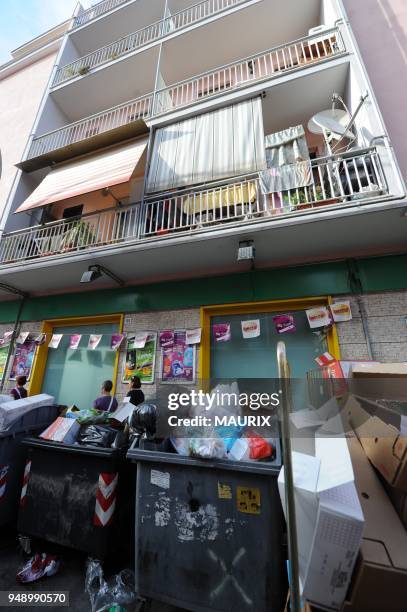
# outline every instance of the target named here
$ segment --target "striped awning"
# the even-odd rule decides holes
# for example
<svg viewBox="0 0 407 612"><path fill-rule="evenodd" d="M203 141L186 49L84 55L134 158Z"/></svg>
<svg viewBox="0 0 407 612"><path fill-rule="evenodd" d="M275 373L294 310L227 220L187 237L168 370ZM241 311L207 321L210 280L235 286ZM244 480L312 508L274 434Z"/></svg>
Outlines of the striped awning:
<svg viewBox="0 0 407 612"><path fill-rule="evenodd" d="M23 212L58 202L63 200L127 182L137 174L137 170L140 164L147 146L147 139L140 140L81 158L77 160L59 165L50 171L39 185L15 212Z"/></svg>

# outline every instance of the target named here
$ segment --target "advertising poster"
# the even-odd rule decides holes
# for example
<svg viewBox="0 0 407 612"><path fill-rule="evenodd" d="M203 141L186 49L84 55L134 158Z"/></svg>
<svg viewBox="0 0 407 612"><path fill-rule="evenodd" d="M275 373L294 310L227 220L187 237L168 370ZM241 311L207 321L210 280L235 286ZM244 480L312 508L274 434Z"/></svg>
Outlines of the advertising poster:
<svg viewBox="0 0 407 612"><path fill-rule="evenodd" d="M166 348L162 348L161 373L162 383L193 383L195 379L195 346L186 344L186 330L174 330L174 342L173 346Z"/></svg>
<svg viewBox="0 0 407 612"><path fill-rule="evenodd" d="M117 351L120 347L124 339L124 334L113 334L111 338L111 350Z"/></svg>
<svg viewBox="0 0 407 612"><path fill-rule="evenodd" d="M214 338L216 342L226 342L231 340L231 328L230 323L219 323L213 325L213 330Z"/></svg>
<svg viewBox="0 0 407 612"><path fill-rule="evenodd" d="M70 341L69 348L74 350L78 349L78 347L82 337L82 335L75 334L77 335L73 335L70 337Z"/></svg>
<svg viewBox="0 0 407 612"><path fill-rule="evenodd" d="M9 348L8 344L7 346L1 346L0 349L0 380L2 380L4 373L6 363L9 349Z"/></svg>
<svg viewBox="0 0 407 612"><path fill-rule="evenodd" d="M88 350L96 350L103 336L104 335L96 334L91 334L89 338L88 345Z"/></svg>
<svg viewBox="0 0 407 612"><path fill-rule="evenodd" d="M296 327L293 315L289 314L280 314L282 315L277 315L273 317L273 321L275 326L275 328L278 334L289 333L293 333L296 331Z"/></svg>
<svg viewBox="0 0 407 612"><path fill-rule="evenodd" d="M241 321L242 335L244 339L256 338L260 336L260 320L251 320Z"/></svg>
<svg viewBox="0 0 407 612"><path fill-rule="evenodd" d="M143 384L152 384L154 381L156 348L157 344L157 333L148 333L145 344L143 348L137 348L138 342L134 336L129 338L128 340L123 377L123 382L129 382L133 376L138 376Z"/></svg>
<svg viewBox="0 0 407 612"><path fill-rule="evenodd" d="M352 320L352 315L351 308L349 299L331 304L330 308L334 322L344 322Z"/></svg>
<svg viewBox="0 0 407 612"><path fill-rule="evenodd" d="M35 340L30 340L21 345L17 345L14 357L10 374L10 380L15 380L19 376L23 375L27 377L27 380L29 380L36 348Z"/></svg>

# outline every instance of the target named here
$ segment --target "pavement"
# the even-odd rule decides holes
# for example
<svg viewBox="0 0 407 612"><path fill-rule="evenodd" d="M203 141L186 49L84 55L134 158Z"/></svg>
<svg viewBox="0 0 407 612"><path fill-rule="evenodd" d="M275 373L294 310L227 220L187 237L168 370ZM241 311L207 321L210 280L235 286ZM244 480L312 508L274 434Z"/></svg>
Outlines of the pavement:
<svg viewBox="0 0 407 612"><path fill-rule="evenodd" d="M16 581L16 574L26 561L27 557L23 552L18 541L18 533L12 528L0 528L0 591L13 591L18 590L26 592L69 591L69 607L42 606L38 607L32 606L24 606L24 610L38 611L42 609L52 612L61 612L61 610L69 610L69 612L91 612L89 596L85 591L86 555L66 548L56 547L44 542L35 542L35 551L49 552L58 554L61 560L61 566L59 571L56 575L25 586L19 585ZM128 612L185 612L181 609L156 602L149 602L149 606L136 605L132 608L128 608ZM19 608L13 606L0 606L0 611L7 610L14 612ZM112 572L125 568L111 568Z"/></svg>

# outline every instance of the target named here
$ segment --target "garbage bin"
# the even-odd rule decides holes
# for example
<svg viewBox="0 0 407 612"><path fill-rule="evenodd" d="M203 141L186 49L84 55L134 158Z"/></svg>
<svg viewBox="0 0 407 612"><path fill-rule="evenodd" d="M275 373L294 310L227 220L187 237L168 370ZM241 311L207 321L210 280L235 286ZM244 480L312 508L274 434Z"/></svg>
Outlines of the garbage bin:
<svg viewBox="0 0 407 612"><path fill-rule="evenodd" d="M119 554L124 554L133 545L132 536L134 532L133 496L129 487L131 483L128 478L129 467L125 457L125 451L114 449L80 445L71 445L28 437L23 443L27 450L27 457L18 520L18 530L24 534L85 552L90 556L103 560L113 550Z"/></svg>
<svg viewBox="0 0 407 612"><path fill-rule="evenodd" d="M201 460L155 450L131 448L126 456L137 465L135 551L136 589L140 596L199 612L216 611L235 611L278 612L283 611L287 592L284 539L284 519L278 491L277 478L281 464L280 451L275 462L237 462L226 460Z"/></svg>
<svg viewBox="0 0 407 612"><path fill-rule="evenodd" d="M0 430L0 527L16 519L18 510L18 503L23 476L25 451L21 444L22 440L29 434L40 432L48 426L58 415L58 406L43 406L33 409L20 416L4 430Z"/></svg>

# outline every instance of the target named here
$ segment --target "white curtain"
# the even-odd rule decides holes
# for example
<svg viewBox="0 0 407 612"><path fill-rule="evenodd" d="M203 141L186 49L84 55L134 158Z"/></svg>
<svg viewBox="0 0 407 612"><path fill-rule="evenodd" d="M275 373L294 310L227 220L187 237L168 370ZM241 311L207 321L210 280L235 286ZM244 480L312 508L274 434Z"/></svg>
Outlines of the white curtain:
<svg viewBox="0 0 407 612"><path fill-rule="evenodd" d="M188 119L166 127L160 128L156 131L150 167L147 182L147 193L157 192L249 173L264 169L266 167L261 97L235 104L235 105Z"/></svg>

